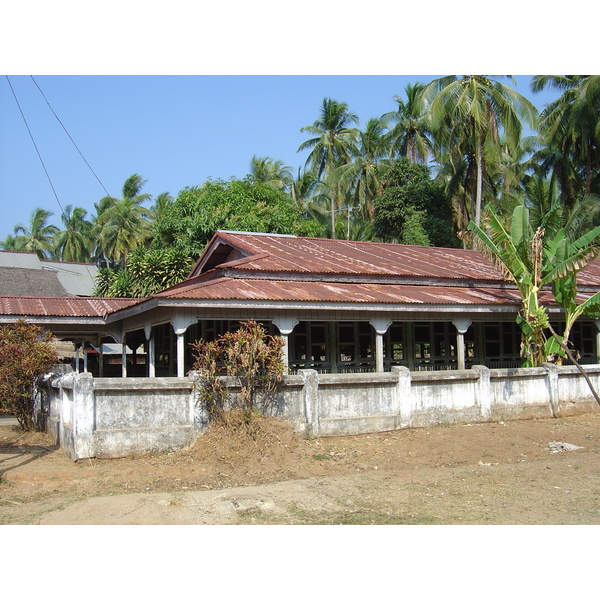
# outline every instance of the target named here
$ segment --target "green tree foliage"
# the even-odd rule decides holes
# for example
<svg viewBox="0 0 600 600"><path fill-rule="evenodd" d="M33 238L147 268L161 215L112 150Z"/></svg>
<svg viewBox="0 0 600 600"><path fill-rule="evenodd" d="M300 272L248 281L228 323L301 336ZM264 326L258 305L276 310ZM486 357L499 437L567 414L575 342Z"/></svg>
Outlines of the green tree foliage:
<svg viewBox="0 0 600 600"><path fill-rule="evenodd" d="M484 193L484 181L487 169L500 158L502 134L506 145L519 145L523 121L532 127L536 124L537 111L529 101L507 85L484 75L466 75L461 77L447 76L434 80L425 86L421 93L421 99L428 107L429 124L434 135L438 161L447 162L444 153L454 154L453 160L456 170L461 163L460 158L467 159L467 165L459 169L466 175L470 175L468 215L476 224L480 224Z"/></svg>
<svg viewBox="0 0 600 600"><path fill-rule="evenodd" d="M33 391L39 377L46 373L52 365L58 362L58 358L54 349L51 344L51 334L39 326L27 323L23 319L15 323L0 326L0 408L17 419L21 429L28 431L33 428Z"/></svg>
<svg viewBox="0 0 600 600"><path fill-rule="evenodd" d="M531 227L528 208L519 205L514 211L510 231L505 228L491 208L481 228L473 222L469 224L468 233L474 241L475 247L483 252L503 273L507 278L515 283L521 296L521 309L516 320L523 334L522 357L524 366L539 366L548 359L550 351L544 329L548 328L548 317L546 309L540 302L539 295L542 288L543 230L539 227L535 232Z"/></svg>
<svg viewBox="0 0 600 600"><path fill-rule="evenodd" d="M141 205L145 202L150 200L150 195L140 193L143 186L146 182L137 174L133 174L125 181L122 192L124 198L104 197L96 206L97 214L93 233L97 240L97 246L100 254L112 265L119 263L125 267L129 252L145 244L150 237L151 232L150 225L153 214L151 210Z"/></svg>
<svg viewBox="0 0 600 600"><path fill-rule="evenodd" d="M407 158L399 158L387 173L386 186L382 194L376 197L374 226L375 234L384 241L429 246L458 247L458 240L451 224L451 205L441 188L431 180L428 167L418 163L413 163Z"/></svg>
<svg viewBox="0 0 600 600"><path fill-rule="evenodd" d="M186 279L194 264L194 260L189 257L176 248L157 249L138 248L130 253L126 269L108 268L103 268L99 270L96 281L95 295L105 297L144 298L161 291Z"/></svg>
<svg viewBox="0 0 600 600"><path fill-rule="evenodd" d="M539 366L553 354L563 355L562 348L567 346L571 329L577 318L584 314L599 317L600 292L577 305L577 274L597 255L598 249L596 244L600 236L600 226L581 234L573 226L575 215L565 221L560 214L562 207L556 202L539 222L533 221L529 209L522 205L516 207L513 213L510 229L505 228L492 209L488 209L483 229L471 222L468 229L475 241L475 245L497 265L506 276L516 284L521 296L521 309L517 321L522 331L524 339L522 354L525 366ZM566 323L562 336L548 337L545 332L549 327L547 309L539 302L540 291L546 286L551 286L554 297L563 310Z"/></svg>
<svg viewBox="0 0 600 600"><path fill-rule="evenodd" d="M365 129L358 132L358 153L351 161L335 169L332 175L332 181L340 186L340 190L344 195L346 203L361 211L362 221L372 221L374 214L374 199L381 189L383 179L389 167L389 160L387 159L389 148L388 138L384 135L385 125L381 119L370 119L367 123Z"/></svg>
<svg viewBox="0 0 600 600"><path fill-rule="evenodd" d="M209 342L200 339L193 345L195 361L192 370L200 376L195 383L201 401L205 403L210 416L223 418L226 409L241 408L245 417L245 421L249 423L257 411L257 394L261 394L262 402L268 401L269 394L274 390L283 377L285 367L282 353L283 339L279 336L269 336L263 326L253 321L242 322L236 331L230 331ZM228 386L233 381L224 379L223 375L234 378L233 383L239 385L240 391L237 400L232 398Z"/></svg>
<svg viewBox="0 0 600 600"><path fill-rule="evenodd" d="M92 226L91 222L86 220L86 211L82 208L77 207L73 209L72 205L68 205L61 216L62 221L65 229L57 232L54 237L54 244L57 256L61 261L88 263L91 259L91 254L93 246L93 239L91 234Z"/></svg>
<svg viewBox="0 0 600 600"><path fill-rule="evenodd" d="M35 252L40 259L47 259L53 255L54 247L53 238L58 231L57 227L48 223L50 217L54 213L38 208L32 213L29 225L18 224L14 229L16 237L14 240L15 247L22 251Z"/></svg>
<svg viewBox="0 0 600 600"><path fill-rule="evenodd" d="M300 131L314 136L300 145L297 151L311 150L306 163L316 177L320 179L324 176L328 188L331 222L330 232L332 237L336 237L335 215L339 205L336 201L337 187L330 179L335 169L349 162L352 156L358 155L357 142L358 130L349 126L358 123L358 116L350 112L346 103L337 101L330 98L324 98L321 106L319 118L311 125L303 127Z"/></svg>
<svg viewBox="0 0 600 600"><path fill-rule="evenodd" d="M262 183L277 190L283 190L291 185L293 178L290 167L284 165L282 161L276 160L269 157L259 157L255 155L250 162L250 171L249 175L251 179L257 183Z"/></svg>
<svg viewBox="0 0 600 600"><path fill-rule="evenodd" d="M173 203L166 209L163 217L155 224L155 245L160 248L174 247L193 258L199 257L207 243L218 229L236 230L254 232L291 234L305 236L314 236L319 234L319 227L314 220L305 216L300 208L283 192L249 180L233 180L226 182L220 180L208 181L200 187L190 187L183 189Z"/></svg>
<svg viewBox="0 0 600 600"><path fill-rule="evenodd" d="M540 115L540 135L543 146L536 156L543 175L550 174L559 184L563 203L569 208L578 197L593 193L600 194L600 75L540 75L533 77L532 88L535 92L548 88L561 91L562 95L546 107Z"/></svg>
<svg viewBox="0 0 600 600"><path fill-rule="evenodd" d="M420 83L406 85L405 91L406 101L399 95L393 96L398 105L397 111L386 113L382 120L396 123L387 135L390 146L390 155L399 157L405 156L412 162L418 162L425 163L431 152L430 126L424 105L419 99L424 86Z"/></svg>

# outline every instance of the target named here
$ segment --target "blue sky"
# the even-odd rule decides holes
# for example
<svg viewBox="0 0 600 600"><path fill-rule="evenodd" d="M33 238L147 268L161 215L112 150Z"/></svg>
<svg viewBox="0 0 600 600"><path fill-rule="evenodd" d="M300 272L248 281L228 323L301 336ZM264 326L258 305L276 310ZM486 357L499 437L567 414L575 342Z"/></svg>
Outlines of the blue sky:
<svg viewBox="0 0 600 600"><path fill-rule="evenodd" d="M12 233L16 223L27 224L33 209L41 207L54 212L53 223L60 225L61 206L81 206L93 215L95 202L106 195L102 184L111 195L120 197L123 183L130 174L137 173L147 180L144 190L154 196L166 191L176 196L183 187L202 184L207 178L243 178L248 172L252 155L274 157L296 170L305 163L307 152L297 153L298 146L309 136L300 132L300 128L316 121L323 97L345 101L364 123L369 119L395 109L394 94L403 95L407 83L427 82L436 76L123 76L44 76L10 75L0 78L0 112L2 123L0 142L0 200L2 207L0 238ZM529 98L541 109L554 94L531 94L529 86L530 76L516 76L516 89ZM21 108L58 197L57 201L21 114ZM50 109L48 102L93 170L93 174Z"/></svg>

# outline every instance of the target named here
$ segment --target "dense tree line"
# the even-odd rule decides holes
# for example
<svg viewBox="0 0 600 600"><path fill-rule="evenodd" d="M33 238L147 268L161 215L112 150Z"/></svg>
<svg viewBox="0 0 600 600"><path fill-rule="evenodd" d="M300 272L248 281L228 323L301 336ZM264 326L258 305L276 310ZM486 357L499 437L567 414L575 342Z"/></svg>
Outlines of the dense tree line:
<svg viewBox="0 0 600 600"><path fill-rule="evenodd" d="M97 293L124 296L144 296L183 278L216 229L227 229L446 246L474 243L468 236L457 237L471 222L480 227L490 209L499 222L506 223L519 205L539 221L550 207L559 207L562 220L576 218L580 232L597 226L600 186L600 76L535 76L532 81L533 92L551 88L561 94L539 114L531 103L499 78L474 75L442 77L427 84L415 83L407 86L403 96L395 96L396 110L368 120L363 128L346 103L324 97L317 119L299 132L308 136L297 149L308 154L304 167L293 173L291 168L275 158L253 156L246 180L210 181L183 190L174 198L165 193L153 198L142 192L146 180L134 173L124 184L121 198L104 197L95 205L96 215L89 216L83 208L67 206L61 217L63 229L49 224L51 213L40 208L33 213L29 225L17 224L13 235L0 242L2 249L33 251L46 258L81 262L94 261L102 268ZM524 138L524 127L537 133Z"/></svg>

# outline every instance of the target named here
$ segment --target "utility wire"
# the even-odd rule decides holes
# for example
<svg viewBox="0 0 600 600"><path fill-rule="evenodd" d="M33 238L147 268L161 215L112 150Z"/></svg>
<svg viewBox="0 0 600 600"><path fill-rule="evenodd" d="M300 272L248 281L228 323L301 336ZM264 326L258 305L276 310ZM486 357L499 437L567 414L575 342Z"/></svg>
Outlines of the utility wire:
<svg viewBox="0 0 600 600"><path fill-rule="evenodd" d="M57 202L61 210L61 214L64 214L64 210L61 204L51 179L45 165L36 143L16 95L9 78L6 74L6 78L16 103L18 107L26 127L28 131L38 156L46 175L56 199Z"/></svg>
<svg viewBox="0 0 600 600"><path fill-rule="evenodd" d="M81 152L77 145L56 113L53 109L45 95L38 84L35 80L33 76L30 76L32 80L36 86L52 112L57 120L63 128L63 129L71 141L81 157L90 170L101 186L104 190L107 196L110 196L109 192L108 192L103 184Z"/></svg>
<svg viewBox="0 0 600 600"><path fill-rule="evenodd" d="M29 126L8 75L6 75L6 78L16 103L18 107L33 144L58 204L61 210L61 214L64 215L65 213L53 184ZM37 83L31 75L31 78L46 101L49 107L69 137L84 161L90 169L108 196L110 195L89 164L79 150L79 149L51 106ZM88 268L86 271L93 283L95 281Z"/></svg>

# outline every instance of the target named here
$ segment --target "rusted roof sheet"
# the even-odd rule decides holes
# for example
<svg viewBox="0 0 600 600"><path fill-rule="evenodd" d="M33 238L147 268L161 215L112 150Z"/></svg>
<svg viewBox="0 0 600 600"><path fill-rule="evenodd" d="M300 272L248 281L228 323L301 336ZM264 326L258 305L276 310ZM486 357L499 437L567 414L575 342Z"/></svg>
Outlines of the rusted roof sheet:
<svg viewBox="0 0 600 600"><path fill-rule="evenodd" d="M592 286L600 286L600 260L595 259L591 261L578 275L577 280L579 285Z"/></svg>
<svg viewBox="0 0 600 600"><path fill-rule="evenodd" d="M278 235L222 232L216 234L209 246L218 247L219 242L227 244L243 253L245 258L222 264L221 267L242 269L246 271L304 273L404 276L411 277L502 281L502 275L477 251L457 249L324 239Z"/></svg>
<svg viewBox="0 0 600 600"><path fill-rule="evenodd" d="M106 298L54 297L28 297L2 296L0 300L0 314L14 316L49 316L72 317L102 317L111 312L139 302L139 300L127 299Z"/></svg>
<svg viewBox="0 0 600 600"><path fill-rule="evenodd" d="M178 300L227 300L344 303L462 305L519 305L520 297L516 289L500 289L481 287L456 287L358 283L336 283L320 281L259 280L224 277L202 282L194 282L157 294L156 297ZM545 302L552 303L551 293L543 292L542 297Z"/></svg>

